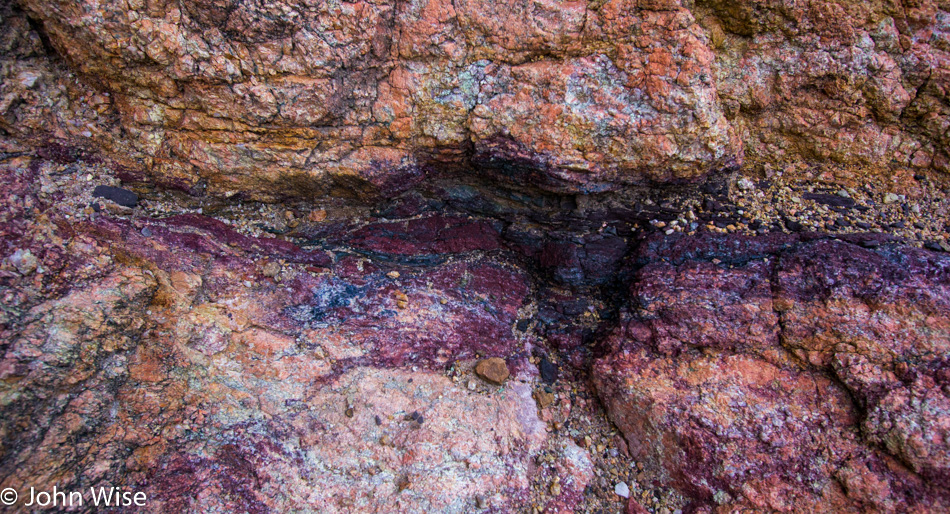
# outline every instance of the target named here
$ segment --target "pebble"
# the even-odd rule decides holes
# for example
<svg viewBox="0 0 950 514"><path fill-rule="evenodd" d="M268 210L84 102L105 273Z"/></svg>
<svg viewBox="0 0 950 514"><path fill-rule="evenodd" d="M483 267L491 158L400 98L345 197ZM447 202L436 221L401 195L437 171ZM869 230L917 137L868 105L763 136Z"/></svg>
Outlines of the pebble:
<svg viewBox="0 0 950 514"><path fill-rule="evenodd" d="M262 272L264 276L269 277L273 277L277 276L281 268L279 264L275 262L271 261L264 265Z"/></svg>
<svg viewBox="0 0 950 514"><path fill-rule="evenodd" d="M38 260L29 249L17 249L9 258L10 263L15 267L20 274L26 276L34 272L38 266Z"/></svg>
<svg viewBox="0 0 950 514"><path fill-rule="evenodd" d="M504 359L494 357L481 360L477 364L475 368L476 374L485 380L496 385L501 385L511 375Z"/></svg>
<svg viewBox="0 0 950 514"><path fill-rule="evenodd" d="M420 425L424 423L424 416L422 415L417 411L413 411L409 416L410 420L415 421Z"/></svg>
<svg viewBox="0 0 950 514"><path fill-rule="evenodd" d="M628 485L624 482L618 482L614 487L614 492L619 496L626 498L630 498L630 491Z"/></svg>
<svg viewBox="0 0 950 514"><path fill-rule="evenodd" d="M324 209L315 210L310 212L308 219L312 222L319 222L324 221L327 217L327 213Z"/></svg>
<svg viewBox="0 0 950 514"><path fill-rule="evenodd" d="M107 199L121 206L133 208L137 205L139 199L137 194L126 189L116 187L100 185L95 188L93 192L93 196Z"/></svg>
<svg viewBox="0 0 950 514"><path fill-rule="evenodd" d="M892 204L897 202L900 201L900 197L896 194L892 193L888 193L885 195L883 200L885 204Z"/></svg>
<svg viewBox="0 0 950 514"><path fill-rule="evenodd" d="M744 177L738 180L737 185L740 190L747 191L754 189L755 185L754 185L753 181Z"/></svg>
<svg viewBox="0 0 950 514"><path fill-rule="evenodd" d="M554 394L543 389L540 389L535 392L534 396L538 404L539 408L543 409L553 403L555 398Z"/></svg>
<svg viewBox="0 0 950 514"><path fill-rule="evenodd" d="M557 365L550 361L546 356L543 355L538 366L542 381L548 384L554 383L558 377L558 370Z"/></svg>
<svg viewBox="0 0 950 514"><path fill-rule="evenodd" d="M387 277L391 278L392 279L396 279L400 277L400 273L397 271L392 271L388 273L387 272Z"/></svg>
<svg viewBox="0 0 950 514"><path fill-rule="evenodd" d="M407 308L408 302L408 298L406 294L400 291L396 291L394 295L396 299L396 304L399 309L403 309Z"/></svg>

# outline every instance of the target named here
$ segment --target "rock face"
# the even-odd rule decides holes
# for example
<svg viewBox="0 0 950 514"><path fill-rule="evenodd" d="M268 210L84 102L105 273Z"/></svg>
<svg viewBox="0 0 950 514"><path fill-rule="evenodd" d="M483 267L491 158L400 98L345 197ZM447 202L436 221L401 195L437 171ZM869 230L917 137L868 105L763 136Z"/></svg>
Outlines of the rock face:
<svg viewBox="0 0 950 514"><path fill-rule="evenodd" d="M950 384L947 380L947 357L950 346L950 259L931 252L880 244L876 240L848 241L782 236L749 240L721 237L658 239L646 242L639 257L643 264L630 289L631 307L607 343L607 354L594 366L594 378L612 418L626 435L632 454L661 480L672 481L709 503L781 510L835 511L852 508L891 511L939 511L947 508L950 496L944 487L950 450Z"/></svg>
<svg viewBox="0 0 950 514"><path fill-rule="evenodd" d="M736 511L950 512L950 232L947 176L950 166L950 6L945 0L845 1L701 0L314 2L230 0L19 0L0 6L0 490L25 492L116 487L146 493L148 512L729 512ZM746 175L736 182L716 174L738 170Z"/></svg>
<svg viewBox="0 0 950 514"><path fill-rule="evenodd" d="M531 393L540 379L526 352L526 335L512 330L529 290L527 273L503 256L468 256L472 249L445 249L425 265L386 264L381 244L379 259L298 247L281 239L249 237L214 219L192 214L159 219L83 213L77 199L92 200L92 188L70 178L63 186L50 185L47 164L5 168L0 240L3 245L0 392L3 440L0 485L18 490L80 490L99 485L130 487L147 493L149 511L262 512L319 508L336 512L372 510L466 512L481 507L510 512L537 501L568 511L579 503L592 474L590 456L570 438L551 434ZM467 387L478 354L503 355L513 370L506 387ZM558 494L539 499L531 488L542 477L558 477ZM27 251L37 259L29 273L16 266ZM271 263L279 266L273 277L264 271ZM40 192L62 187L52 197ZM388 254L397 257L407 243Z"/></svg>
<svg viewBox="0 0 950 514"><path fill-rule="evenodd" d="M7 55L21 57L7 70L3 106L7 129L19 134L53 134L101 151L165 184L222 196L239 193L264 198L331 192L388 197L435 173L457 170L511 185L574 193L614 190L632 184L686 181L739 165L746 147L754 160L775 163L804 160L853 164L886 174L905 167L947 169L950 57L947 6L935 1L876 4L824 1L800 5L766 1L730 2L633 1L496 3L437 0L403 3L247 2L89 2L22 0L35 32L20 12L6 8ZM54 49L83 81L59 80L40 56ZM60 119L48 106L52 101L81 121Z"/></svg>
<svg viewBox="0 0 950 514"><path fill-rule="evenodd" d="M843 1L796 3L769 0L734 2L716 0L697 2L697 18L707 30L716 61L714 66L722 108L745 144L746 153L774 163L797 159L837 162L880 170L908 167L950 170L946 127L950 116L950 53L947 3L939 1L874 3Z"/></svg>
<svg viewBox="0 0 950 514"><path fill-rule="evenodd" d="M232 190L273 194L281 184L306 183L313 189L343 188L387 193L408 187L434 164L475 165L503 177L548 189L587 192L647 181L685 180L737 164L742 150L717 102L712 69L713 56L690 11L676 4L639 7L632 2L612 1L592 10L583 2L523 2L500 8L491 2L438 0L405 4L368 2L337 5L321 3L191 2L186 6L173 2L129 4L24 3L30 14L41 20L51 42L75 69L102 82L134 151L149 158L142 163L156 175L193 184L203 180L217 194Z"/></svg>

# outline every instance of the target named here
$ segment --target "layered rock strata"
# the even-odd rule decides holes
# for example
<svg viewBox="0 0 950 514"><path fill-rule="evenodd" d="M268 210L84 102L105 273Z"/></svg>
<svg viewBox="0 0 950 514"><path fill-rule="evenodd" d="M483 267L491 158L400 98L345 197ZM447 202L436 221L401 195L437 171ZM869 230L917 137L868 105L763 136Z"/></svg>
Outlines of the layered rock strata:
<svg viewBox="0 0 950 514"><path fill-rule="evenodd" d="M82 161L54 161L7 152L2 225L3 349L1 486L15 489L115 485L148 493L150 511L279 511L320 506L329 510L552 511L634 510L797 509L828 511L940 512L948 507L948 312L950 257L884 236L768 233L761 236L670 233L649 228L650 210L589 210L589 221L543 214L537 198L521 204L462 185L438 198L416 191L377 209L338 216L322 210L296 224L279 208L271 219L219 212L224 223L178 201L161 217L143 211L163 203L145 196L134 210L92 197L93 183L112 180L108 166ZM493 383L480 378L474 367L483 360L502 359L510 376ZM254 235L245 224L248 218L267 229Z"/></svg>
<svg viewBox="0 0 950 514"><path fill-rule="evenodd" d="M417 512L730 512L734 510L924 512L950 511L950 192L947 187L950 47L947 2L604 1L487 3L474 0L334 3L21 0L0 10L0 489L77 490L113 485L147 494L147 512L279 512L294 510ZM740 181L724 176L745 164Z"/></svg>

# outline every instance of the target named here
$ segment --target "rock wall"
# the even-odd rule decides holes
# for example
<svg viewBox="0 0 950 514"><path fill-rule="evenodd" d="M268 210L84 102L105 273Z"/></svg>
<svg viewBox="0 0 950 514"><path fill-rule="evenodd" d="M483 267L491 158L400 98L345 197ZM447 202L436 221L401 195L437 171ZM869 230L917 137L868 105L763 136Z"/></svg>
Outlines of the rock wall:
<svg viewBox="0 0 950 514"><path fill-rule="evenodd" d="M912 246L889 235L766 231L757 236L653 229L664 208L570 211L560 203L526 199L527 209L513 209L513 201L454 183L451 190L416 191L362 212L347 204L211 205L204 199L143 198L134 209L93 197L92 183L117 182L109 165L58 153L53 159L5 148L0 202L0 487L21 491L117 486L146 493L148 512L275 512L320 507L328 512L373 511L511 512L686 511L945 512L950 506L950 258L947 253ZM502 369L488 380L476 364L489 357Z"/></svg>
<svg viewBox="0 0 950 514"><path fill-rule="evenodd" d="M685 2L675 1L519 2L502 7L479 1L362 2L339 4L319 2L86 2L23 0L23 10L44 40L84 82L88 97L68 107L76 116L108 132L115 141L97 136L97 130L13 109L17 95L28 97L44 85L22 78L8 84L7 130L22 134L52 129L119 158L130 167L166 183L222 195L243 193L262 198L332 192L387 197L418 183L427 174L458 170L516 185L577 194L618 189L634 184L684 182L740 166L744 155L773 167L797 161L834 162L885 175L899 168L947 170L950 63L950 11L942 2ZM5 21L25 34L23 16L13 12ZM42 119L46 125L30 126L29 117Z"/></svg>
<svg viewBox="0 0 950 514"><path fill-rule="evenodd" d="M0 489L119 487L148 494L148 512L279 512L319 508L329 512L730 512L740 510L946 513L950 508L950 192L945 172L950 171L950 4L944 1L852 2L616 0L495 3L470 0L404 2L20 0L0 8Z"/></svg>
<svg viewBox="0 0 950 514"><path fill-rule="evenodd" d="M947 444L950 439L947 354L950 339L947 297L950 260L935 253L886 244L870 236L846 240L777 235L749 240L715 236L695 238L656 238L645 243L638 257L643 264L630 288L630 310L607 341L606 355L594 366L594 379L613 419L627 436L632 453L654 473L712 503L781 511L836 511L859 509L884 512L945 509L949 498L942 485L948 473Z"/></svg>

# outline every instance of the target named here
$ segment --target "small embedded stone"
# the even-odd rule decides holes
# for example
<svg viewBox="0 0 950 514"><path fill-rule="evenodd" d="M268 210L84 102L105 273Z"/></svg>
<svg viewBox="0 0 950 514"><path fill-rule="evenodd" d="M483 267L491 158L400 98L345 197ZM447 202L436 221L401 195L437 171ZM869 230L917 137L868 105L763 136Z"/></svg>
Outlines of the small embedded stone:
<svg viewBox="0 0 950 514"><path fill-rule="evenodd" d="M539 370L542 381L548 384L554 383L558 377L558 370L557 365L552 362L545 356L543 356L539 364Z"/></svg>
<svg viewBox="0 0 950 514"><path fill-rule="evenodd" d="M476 374L485 380L496 385L501 385L511 375L504 359L496 357L480 360L475 367Z"/></svg>
<svg viewBox="0 0 950 514"><path fill-rule="evenodd" d="M269 262L263 266L262 272L264 276L269 277L275 277L279 273L281 268L279 264L275 262Z"/></svg>
<svg viewBox="0 0 950 514"><path fill-rule="evenodd" d="M620 482L615 485L614 490L615 494L624 498L630 498L630 491L628 485L624 482Z"/></svg>
<svg viewBox="0 0 950 514"><path fill-rule="evenodd" d="M324 221L327 217L327 212L322 209L316 210L310 212L308 219L312 222L320 222Z"/></svg>
<svg viewBox="0 0 950 514"><path fill-rule="evenodd" d="M387 277L389 277L391 279L396 279L400 277L400 273L397 271L392 271L388 273L387 272Z"/></svg>
<svg viewBox="0 0 950 514"><path fill-rule="evenodd" d="M404 293L400 291L397 291L393 294L396 300L396 304L399 309L403 309L407 308L408 304L408 296Z"/></svg>
<svg viewBox="0 0 950 514"><path fill-rule="evenodd" d="M137 194L126 189L116 187L99 185L93 190L93 196L107 199L121 206L132 208L136 206L139 199Z"/></svg>
<svg viewBox="0 0 950 514"><path fill-rule="evenodd" d="M38 266L38 260L29 249L25 250L21 249L17 249L9 258L10 263L15 267L20 274L25 276L34 272Z"/></svg>
<svg viewBox="0 0 950 514"><path fill-rule="evenodd" d="M555 397L553 393L547 391L540 389L534 392L534 396L537 402L540 409L543 409L550 405L554 402Z"/></svg>

